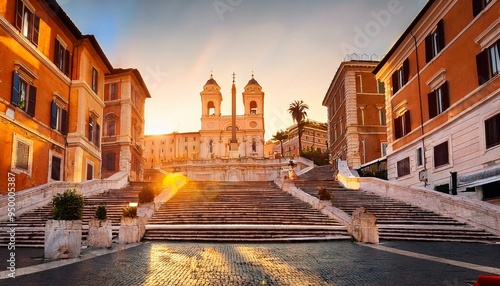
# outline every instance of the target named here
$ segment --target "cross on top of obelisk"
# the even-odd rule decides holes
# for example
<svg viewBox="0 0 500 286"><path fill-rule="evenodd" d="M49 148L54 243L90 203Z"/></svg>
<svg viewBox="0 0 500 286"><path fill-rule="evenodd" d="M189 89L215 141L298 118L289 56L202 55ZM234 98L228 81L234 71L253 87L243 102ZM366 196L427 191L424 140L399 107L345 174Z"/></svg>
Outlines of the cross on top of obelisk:
<svg viewBox="0 0 500 286"><path fill-rule="evenodd" d="M235 77L236 75L234 71L232 75L233 75L233 83L235 83Z"/></svg>

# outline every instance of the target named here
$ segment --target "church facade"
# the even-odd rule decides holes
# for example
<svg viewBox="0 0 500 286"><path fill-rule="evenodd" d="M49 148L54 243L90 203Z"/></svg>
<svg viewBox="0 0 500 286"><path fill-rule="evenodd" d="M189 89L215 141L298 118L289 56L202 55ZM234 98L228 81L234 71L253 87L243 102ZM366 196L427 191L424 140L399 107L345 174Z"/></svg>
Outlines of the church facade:
<svg viewBox="0 0 500 286"><path fill-rule="evenodd" d="M221 106L223 98L220 87L211 75L200 93L202 109L201 120L201 129L197 132L175 133L156 135L145 135L145 146L146 168L153 168L168 164L178 160L208 160L220 158L245 158L249 157L264 158L264 93L260 85L253 76L246 85L242 93L244 108L244 115L235 115L236 106L234 100L232 100L232 113L228 115L222 115ZM232 99L235 99L236 95L236 86L233 78Z"/></svg>

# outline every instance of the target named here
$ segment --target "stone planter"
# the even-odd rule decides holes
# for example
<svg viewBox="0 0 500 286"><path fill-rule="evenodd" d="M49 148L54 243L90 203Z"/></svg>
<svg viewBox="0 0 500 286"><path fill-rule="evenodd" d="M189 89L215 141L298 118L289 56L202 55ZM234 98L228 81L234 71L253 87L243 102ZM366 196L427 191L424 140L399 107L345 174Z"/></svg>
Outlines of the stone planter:
<svg viewBox="0 0 500 286"><path fill-rule="evenodd" d="M88 246L92 248L110 248L112 244L112 225L111 220L100 220L94 218L89 221L89 227Z"/></svg>
<svg viewBox="0 0 500 286"><path fill-rule="evenodd" d="M140 228L141 223L139 221L139 217L132 218L130 217L122 217L121 219L121 223L119 229L119 244L135 243L141 241Z"/></svg>
<svg viewBox="0 0 500 286"><path fill-rule="evenodd" d="M146 218L148 220L154 215L155 209L155 204L153 201L152 203L148 203L142 204L139 205L137 211L137 216Z"/></svg>
<svg viewBox="0 0 500 286"><path fill-rule="evenodd" d="M372 243L376 244L379 243L379 238L378 229L376 223L376 216L365 209L365 208L361 207L357 209L352 213L352 234L355 240L359 242L368 243Z"/></svg>
<svg viewBox="0 0 500 286"><path fill-rule="evenodd" d="M45 228L45 232L44 251L45 259L58 259L75 258L79 256L81 252L82 238L82 220L47 220Z"/></svg>

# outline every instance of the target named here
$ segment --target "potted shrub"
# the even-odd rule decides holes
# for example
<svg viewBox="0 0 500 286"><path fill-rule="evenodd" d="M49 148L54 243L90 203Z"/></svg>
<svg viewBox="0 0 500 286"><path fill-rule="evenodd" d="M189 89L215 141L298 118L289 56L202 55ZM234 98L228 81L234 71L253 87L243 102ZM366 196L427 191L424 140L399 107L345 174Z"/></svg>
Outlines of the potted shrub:
<svg viewBox="0 0 500 286"><path fill-rule="evenodd" d="M88 241L89 247L98 248L110 248L112 244L112 225L111 220L107 220L107 211L105 205L99 205L96 210L95 217L89 220L89 237Z"/></svg>
<svg viewBox="0 0 500 286"><path fill-rule="evenodd" d="M139 222L137 215L137 203L131 203L123 209L119 231L119 244L134 243L140 241L140 237Z"/></svg>
<svg viewBox="0 0 500 286"><path fill-rule="evenodd" d="M154 188L148 185L149 186L146 186L139 192L138 197L139 201L138 216L144 218L148 220L153 216L155 209L155 205L154 201L155 197L155 192Z"/></svg>
<svg viewBox="0 0 500 286"><path fill-rule="evenodd" d="M82 232L82 219L84 204L84 199L82 195L77 193L74 189L69 189L61 193L55 195L52 199L52 209L53 219L46 222L45 233L44 250L46 259L51 259L74 258L79 256L81 252Z"/></svg>
<svg viewBox="0 0 500 286"><path fill-rule="evenodd" d="M318 192L319 200L322 201L331 201L332 199L332 194L324 188L323 187L319 187L317 188Z"/></svg>

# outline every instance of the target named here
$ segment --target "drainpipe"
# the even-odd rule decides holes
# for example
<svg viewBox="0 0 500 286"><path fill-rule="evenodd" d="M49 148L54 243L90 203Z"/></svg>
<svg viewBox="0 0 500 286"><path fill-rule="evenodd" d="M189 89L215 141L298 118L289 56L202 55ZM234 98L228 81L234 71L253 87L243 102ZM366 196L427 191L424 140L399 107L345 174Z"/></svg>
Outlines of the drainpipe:
<svg viewBox="0 0 500 286"><path fill-rule="evenodd" d="M411 35L414 41L414 45L416 54L417 79L418 85L418 91L420 110L420 120L421 124L420 125L422 146L423 144L422 151L423 161L424 171L426 171L427 170L426 165L426 160L425 141L423 115L422 97L421 92L421 83L420 72L418 52L418 48L416 38L413 33L414 32L410 31L410 35ZM428 186L427 185L427 180L428 179L424 180L424 187Z"/></svg>

